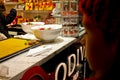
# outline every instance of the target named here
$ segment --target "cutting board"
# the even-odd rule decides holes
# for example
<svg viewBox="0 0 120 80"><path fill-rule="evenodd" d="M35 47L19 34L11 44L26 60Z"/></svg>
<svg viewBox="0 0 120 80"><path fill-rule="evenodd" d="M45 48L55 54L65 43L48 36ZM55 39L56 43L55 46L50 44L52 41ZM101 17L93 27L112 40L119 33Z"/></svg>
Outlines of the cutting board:
<svg viewBox="0 0 120 80"><path fill-rule="evenodd" d="M7 40L0 41L0 62L1 62L16 55L20 54L30 49L31 48L36 47L40 45L40 43L32 45L30 45L28 44L28 40L22 39L12 38L8 38L10 39L5 39Z"/></svg>

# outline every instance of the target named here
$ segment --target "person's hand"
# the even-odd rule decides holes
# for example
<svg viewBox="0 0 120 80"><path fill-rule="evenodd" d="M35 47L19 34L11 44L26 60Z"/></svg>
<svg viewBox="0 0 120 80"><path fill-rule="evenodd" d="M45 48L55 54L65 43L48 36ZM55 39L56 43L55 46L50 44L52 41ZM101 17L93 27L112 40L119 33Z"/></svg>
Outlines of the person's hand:
<svg viewBox="0 0 120 80"><path fill-rule="evenodd" d="M8 38L4 35L5 34L0 33L0 40L3 40Z"/></svg>

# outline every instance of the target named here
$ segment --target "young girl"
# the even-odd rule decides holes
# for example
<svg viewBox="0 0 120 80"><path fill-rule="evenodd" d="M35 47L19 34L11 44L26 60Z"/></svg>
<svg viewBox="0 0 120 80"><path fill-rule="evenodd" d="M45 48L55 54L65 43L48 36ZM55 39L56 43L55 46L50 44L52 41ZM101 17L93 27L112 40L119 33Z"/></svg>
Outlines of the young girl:
<svg viewBox="0 0 120 80"><path fill-rule="evenodd" d="M79 8L81 13L82 13L83 19L82 17L82 22L86 30L87 34L85 46L86 50L86 55L88 63L90 68L93 72L93 73L89 79L86 80L120 80L119 74L120 70L120 61L119 63L120 55L120 19L120 15L119 0L80 0Z"/></svg>

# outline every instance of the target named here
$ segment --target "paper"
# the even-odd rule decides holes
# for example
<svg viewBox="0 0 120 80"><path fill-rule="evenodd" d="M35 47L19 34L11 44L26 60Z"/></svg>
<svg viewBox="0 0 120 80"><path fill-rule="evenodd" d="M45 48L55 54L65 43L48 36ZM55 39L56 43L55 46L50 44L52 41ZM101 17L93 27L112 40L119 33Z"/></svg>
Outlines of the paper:
<svg viewBox="0 0 120 80"><path fill-rule="evenodd" d="M41 54L42 53L52 50L52 46L50 45L43 45L38 47L37 47L29 50L27 54L27 56L36 56Z"/></svg>
<svg viewBox="0 0 120 80"><path fill-rule="evenodd" d="M9 68L7 66L1 65L0 66L0 76L6 77L8 74L8 72Z"/></svg>
<svg viewBox="0 0 120 80"><path fill-rule="evenodd" d="M34 40L32 39L37 40L37 38L33 35L35 34L26 34L24 35L18 35L13 37L17 38L28 39Z"/></svg>

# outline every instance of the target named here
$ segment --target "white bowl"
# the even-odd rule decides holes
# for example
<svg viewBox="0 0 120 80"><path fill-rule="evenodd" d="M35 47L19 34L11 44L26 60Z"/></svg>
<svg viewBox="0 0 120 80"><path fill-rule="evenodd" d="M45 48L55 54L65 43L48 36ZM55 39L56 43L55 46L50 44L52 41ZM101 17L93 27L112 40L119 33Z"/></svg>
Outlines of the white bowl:
<svg viewBox="0 0 120 80"><path fill-rule="evenodd" d="M32 27L36 26L40 26L46 24L43 22L23 22L25 23L21 23L22 29L24 32L29 33L33 33L31 29Z"/></svg>
<svg viewBox="0 0 120 80"><path fill-rule="evenodd" d="M51 42L55 40L60 34L62 27L62 25L56 24L45 24L47 25L33 27L30 29L32 29L35 36L37 38L45 42ZM44 30L43 31L43 29L44 29Z"/></svg>

